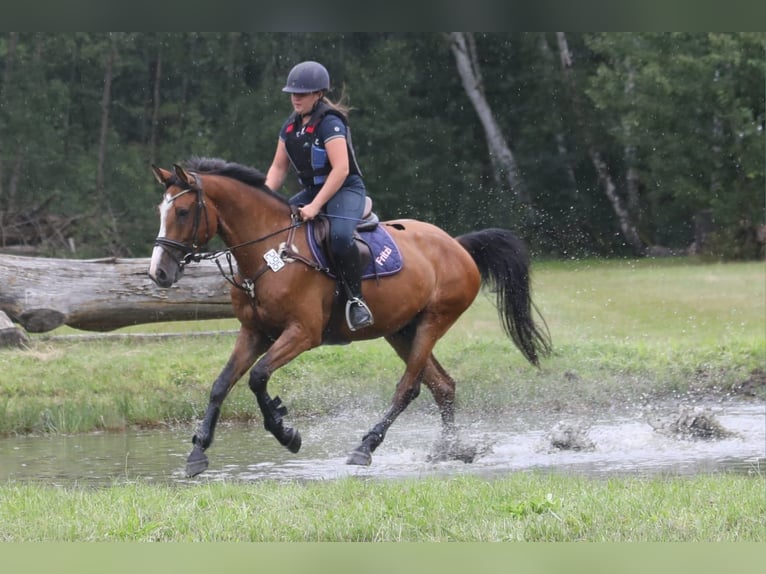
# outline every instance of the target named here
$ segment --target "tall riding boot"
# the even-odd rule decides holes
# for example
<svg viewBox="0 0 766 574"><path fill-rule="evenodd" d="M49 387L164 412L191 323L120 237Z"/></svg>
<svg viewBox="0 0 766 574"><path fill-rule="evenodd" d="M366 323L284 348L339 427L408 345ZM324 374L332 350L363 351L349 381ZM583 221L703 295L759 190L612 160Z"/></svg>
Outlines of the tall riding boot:
<svg viewBox="0 0 766 574"><path fill-rule="evenodd" d="M357 245L353 243L351 248L342 256L335 255L342 281L347 289L347 301L345 310L347 325L352 332L361 328L372 325L374 321L371 311L362 297L361 284L362 264Z"/></svg>

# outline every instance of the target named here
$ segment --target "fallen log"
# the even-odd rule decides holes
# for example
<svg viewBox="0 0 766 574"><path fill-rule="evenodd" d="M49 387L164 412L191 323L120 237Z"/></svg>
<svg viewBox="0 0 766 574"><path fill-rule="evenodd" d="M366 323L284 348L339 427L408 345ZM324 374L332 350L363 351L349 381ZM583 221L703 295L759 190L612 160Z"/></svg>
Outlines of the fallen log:
<svg viewBox="0 0 766 574"><path fill-rule="evenodd" d="M90 331L110 331L124 326L155 322L225 318L233 316L230 300L230 287L213 261L206 261L189 265L182 280L168 290L157 287L148 276L149 258L129 259L111 258L91 260L57 259L0 255L0 309L13 321L33 333L47 332L63 325Z"/></svg>
<svg viewBox="0 0 766 574"><path fill-rule="evenodd" d="M14 324L4 312L0 311L0 348L14 346L23 347L26 342L27 344L28 338L24 330Z"/></svg>

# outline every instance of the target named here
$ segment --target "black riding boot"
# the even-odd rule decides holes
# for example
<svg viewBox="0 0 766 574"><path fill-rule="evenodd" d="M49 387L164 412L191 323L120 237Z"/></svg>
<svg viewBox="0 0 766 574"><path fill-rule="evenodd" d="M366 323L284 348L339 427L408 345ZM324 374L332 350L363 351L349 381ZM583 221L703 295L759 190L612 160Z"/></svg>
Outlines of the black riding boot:
<svg viewBox="0 0 766 574"><path fill-rule="evenodd" d="M342 281L346 287L347 295L347 301L345 311L348 328L353 331L372 325L374 321L371 311L362 297L361 284L362 265L357 245L353 243L351 248L342 256L336 256L336 261Z"/></svg>

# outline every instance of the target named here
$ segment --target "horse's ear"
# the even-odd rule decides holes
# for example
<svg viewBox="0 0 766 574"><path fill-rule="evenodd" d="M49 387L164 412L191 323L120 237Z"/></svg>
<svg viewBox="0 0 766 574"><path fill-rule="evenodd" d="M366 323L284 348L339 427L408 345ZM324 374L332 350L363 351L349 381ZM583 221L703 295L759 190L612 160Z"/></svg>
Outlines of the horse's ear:
<svg viewBox="0 0 766 574"><path fill-rule="evenodd" d="M196 182L194 175L184 169L178 164L174 164L175 173L180 180L190 187L194 185Z"/></svg>
<svg viewBox="0 0 766 574"><path fill-rule="evenodd" d="M172 173L168 171L158 167L153 164L151 166L155 178L161 185L166 186L172 177Z"/></svg>

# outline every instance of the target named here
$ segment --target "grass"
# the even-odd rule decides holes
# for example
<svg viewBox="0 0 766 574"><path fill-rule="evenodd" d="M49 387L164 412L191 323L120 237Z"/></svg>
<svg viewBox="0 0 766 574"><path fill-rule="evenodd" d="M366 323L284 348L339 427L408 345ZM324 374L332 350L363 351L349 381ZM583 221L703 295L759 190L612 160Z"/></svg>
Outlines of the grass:
<svg viewBox="0 0 766 574"><path fill-rule="evenodd" d="M135 484L96 489L8 483L0 486L0 541L309 541L766 541L766 500L762 470L749 475L718 474L693 477L616 478L604 480L573 476L518 473L491 480L475 477L384 481L349 479L309 482L198 483L186 486ZM650 401L685 393L727 395L748 378L760 381L754 400L766 400L766 271L762 263L714 264L677 260L643 261L545 262L534 267L534 296L553 336L555 351L539 371L528 365L502 333L489 296L482 296L438 345L436 355L458 381L458 408L482 410L552 409L591 412L637 400ZM211 383L232 351L233 335L226 334L172 339L48 339L35 335L28 350L0 350L0 433L68 433L195 420L204 411ZM299 416L323 416L341 409L370 408L379 412L388 402L402 365L383 341L374 341L342 347L317 348L275 373L269 387ZM256 418L257 408L246 384L239 384L224 404L223 419ZM122 332L183 332L234 329L233 320L135 326ZM434 408L426 392L410 409ZM55 335L73 333L62 328Z"/></svg>
<svg viewBox="0 0 766 574"><path fill-rule="evenodd" d="M621 479L597 480L568 476L519 473L493 481L475 477L394 481L346 479L308 484L259 482L248 484L208 483L188 488L139 484L93 490L16 485L0 486L0 541L285 541L289 542L328 541L400 542L405 541L624 541L766 541L764 482L761 478L731 475L688 478Z"/></svg>
<svg viewBox="0 0 766 574"><path fill-rule="evenodd" d="M635 399L685 393L725 393L752 375L766 371L766 274L762 263L720 264L690 264L685 260L546 262L534 268L534 297L552 333L555 351L539 371L528 365L502 332L489 296L481 296L437 346L436 355L458 382L459 409L598 408ZM60 432L72 433L139 425L148 426L194 420L204 412L210 387L232 350L234 334L173 339L126 340L122 339L52 340L36 336L27 350L0 350L0 434ZM388 402L403 365L383 340L338 347L318 348L299 357L274 375L269 388L283 397L293 413L304 416L331 414L340 409L369 408L378 411ZM235 329L235 320L141 325L121 332L185 332ZM258 414L247 384L238 384L226 401L222 417L229 420L248 419ZM427 408L433 403L425 394L410 408ZM55 334L73 333L69 328Z"/></svg>

